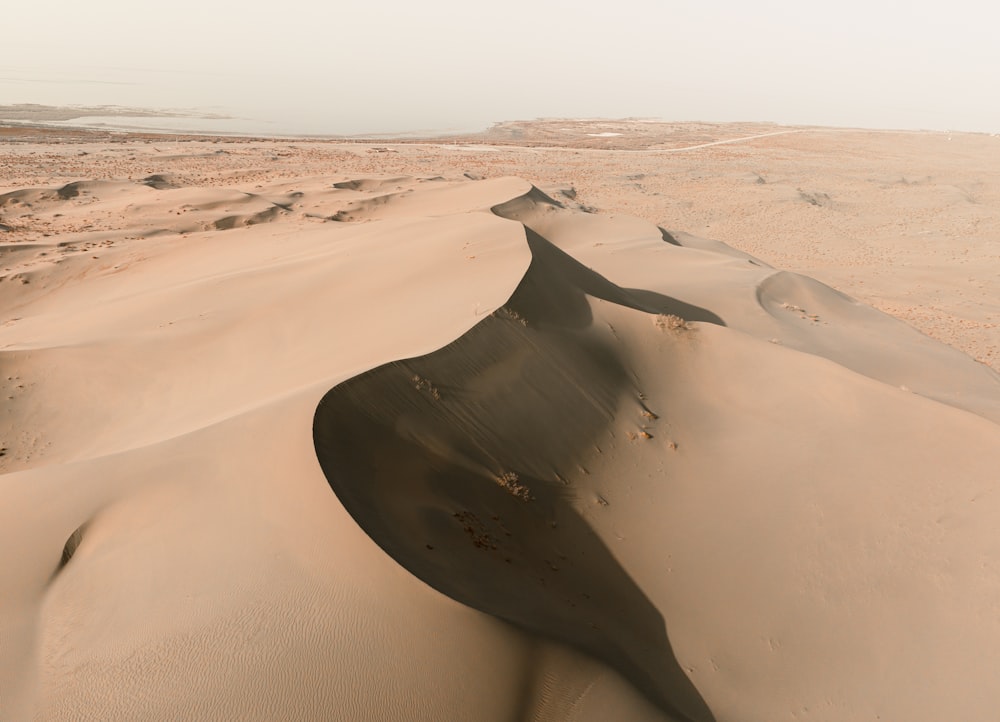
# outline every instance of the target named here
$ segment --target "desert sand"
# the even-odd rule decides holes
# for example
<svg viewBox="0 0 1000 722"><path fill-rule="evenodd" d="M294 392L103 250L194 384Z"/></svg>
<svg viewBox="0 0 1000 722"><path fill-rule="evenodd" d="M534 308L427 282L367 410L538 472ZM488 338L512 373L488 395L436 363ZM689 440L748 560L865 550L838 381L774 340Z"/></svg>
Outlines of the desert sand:
<svg viewBox="0 0 1000 722"><path fill-rule="evenodd" d="M656 720L994 720L1000 701L994 680L1000 664L1000 375L1000 138L982 135L616 121L503 123L487 134L433 141L213 138L11 128L0 133L0 545L0 719Z"/></svg>

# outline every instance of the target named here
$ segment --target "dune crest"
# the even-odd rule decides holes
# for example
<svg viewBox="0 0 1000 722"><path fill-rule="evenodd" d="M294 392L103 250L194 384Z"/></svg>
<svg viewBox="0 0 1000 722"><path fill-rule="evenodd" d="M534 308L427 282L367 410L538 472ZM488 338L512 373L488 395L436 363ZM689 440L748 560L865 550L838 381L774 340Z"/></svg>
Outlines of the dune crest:
<svg viewBox="0 0 1000 722"><path fill-rule="evenodd" d="M319 406L314 427L317 452L329 482L350 513L378 544L414 574L451 597L536 633L580 648L611 664L669 713L688 720L711 720L711 714L672 656L661 616L572 503L579 492L567 479L577 475L579 460L590 455L595 445L630 433L614 424L619 407L638 394L614 338L584 289L627 304L628 295L537 237L531 242L532 264L506 305L454 342L430 355L389 364L338 385ZM673 300L662 298L661 311L673 310ZM590 504L603 497L591 491Z"/></svg>

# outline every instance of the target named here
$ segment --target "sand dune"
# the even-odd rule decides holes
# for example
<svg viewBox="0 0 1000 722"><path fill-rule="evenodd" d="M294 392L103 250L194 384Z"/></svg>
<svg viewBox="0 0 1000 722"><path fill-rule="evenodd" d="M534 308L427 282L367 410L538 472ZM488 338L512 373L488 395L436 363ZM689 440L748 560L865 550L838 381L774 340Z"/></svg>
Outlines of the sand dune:
<svg viewBox="0 0 1000 722"><path fill-rule="evenodd" d="M1000 633L995 611L1000 565L994 529L1000 519L1000 377L988 367L823 284L728 247L633 218L586 213L519 178L373 174L249 179L249 172L209 184L165 171L10 189L0 196L1 243L0 388L4 395L0 543L12 552L0 570L0 681L4 719L207 719L744 720L993 719Z"/></svg>

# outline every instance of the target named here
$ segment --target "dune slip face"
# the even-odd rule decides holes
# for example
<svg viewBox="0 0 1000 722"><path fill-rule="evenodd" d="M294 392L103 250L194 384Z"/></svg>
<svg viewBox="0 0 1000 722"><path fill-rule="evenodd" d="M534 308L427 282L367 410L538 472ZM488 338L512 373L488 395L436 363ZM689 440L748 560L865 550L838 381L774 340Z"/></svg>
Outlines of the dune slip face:
<svg viewBox="0 0 1000 722"><path fill-rule="evenodd" d="M992 369L811 278L782 270L742 251L631 217L590 212L578 201L513 177L378 173L272 175L246 167L208 178L211 152L140 173L9 188L0 194L2 422L0 544L19 551L0 568L0 681L5 719L127 718L596 720L991 719L998 705L992 678L1000 653L997 470L1000 466L1000 379Z"/></svg>

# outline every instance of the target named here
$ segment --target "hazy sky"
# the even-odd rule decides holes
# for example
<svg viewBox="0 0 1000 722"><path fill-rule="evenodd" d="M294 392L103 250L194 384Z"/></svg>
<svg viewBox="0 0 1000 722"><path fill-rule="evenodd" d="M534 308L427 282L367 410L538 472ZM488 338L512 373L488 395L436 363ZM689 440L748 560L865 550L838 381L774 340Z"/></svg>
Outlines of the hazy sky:
<svg viewBox="0 0 1000 722"><path fill-rule="evenodd" d="M4 36L0 48L0 103L109 104L163 108L206 108L250 118L262 128L285 132L348 133L485 127L493 121L542 117L658 117L670 120L766 120L789 123L1000 132L1000 9L984 0L955 0L944 3L861 0L662 1L519 0L479 3L469 0L271 1L188 0L148 3L120 0L51 0L47 4L7 3L3 11Z"/></svg>

